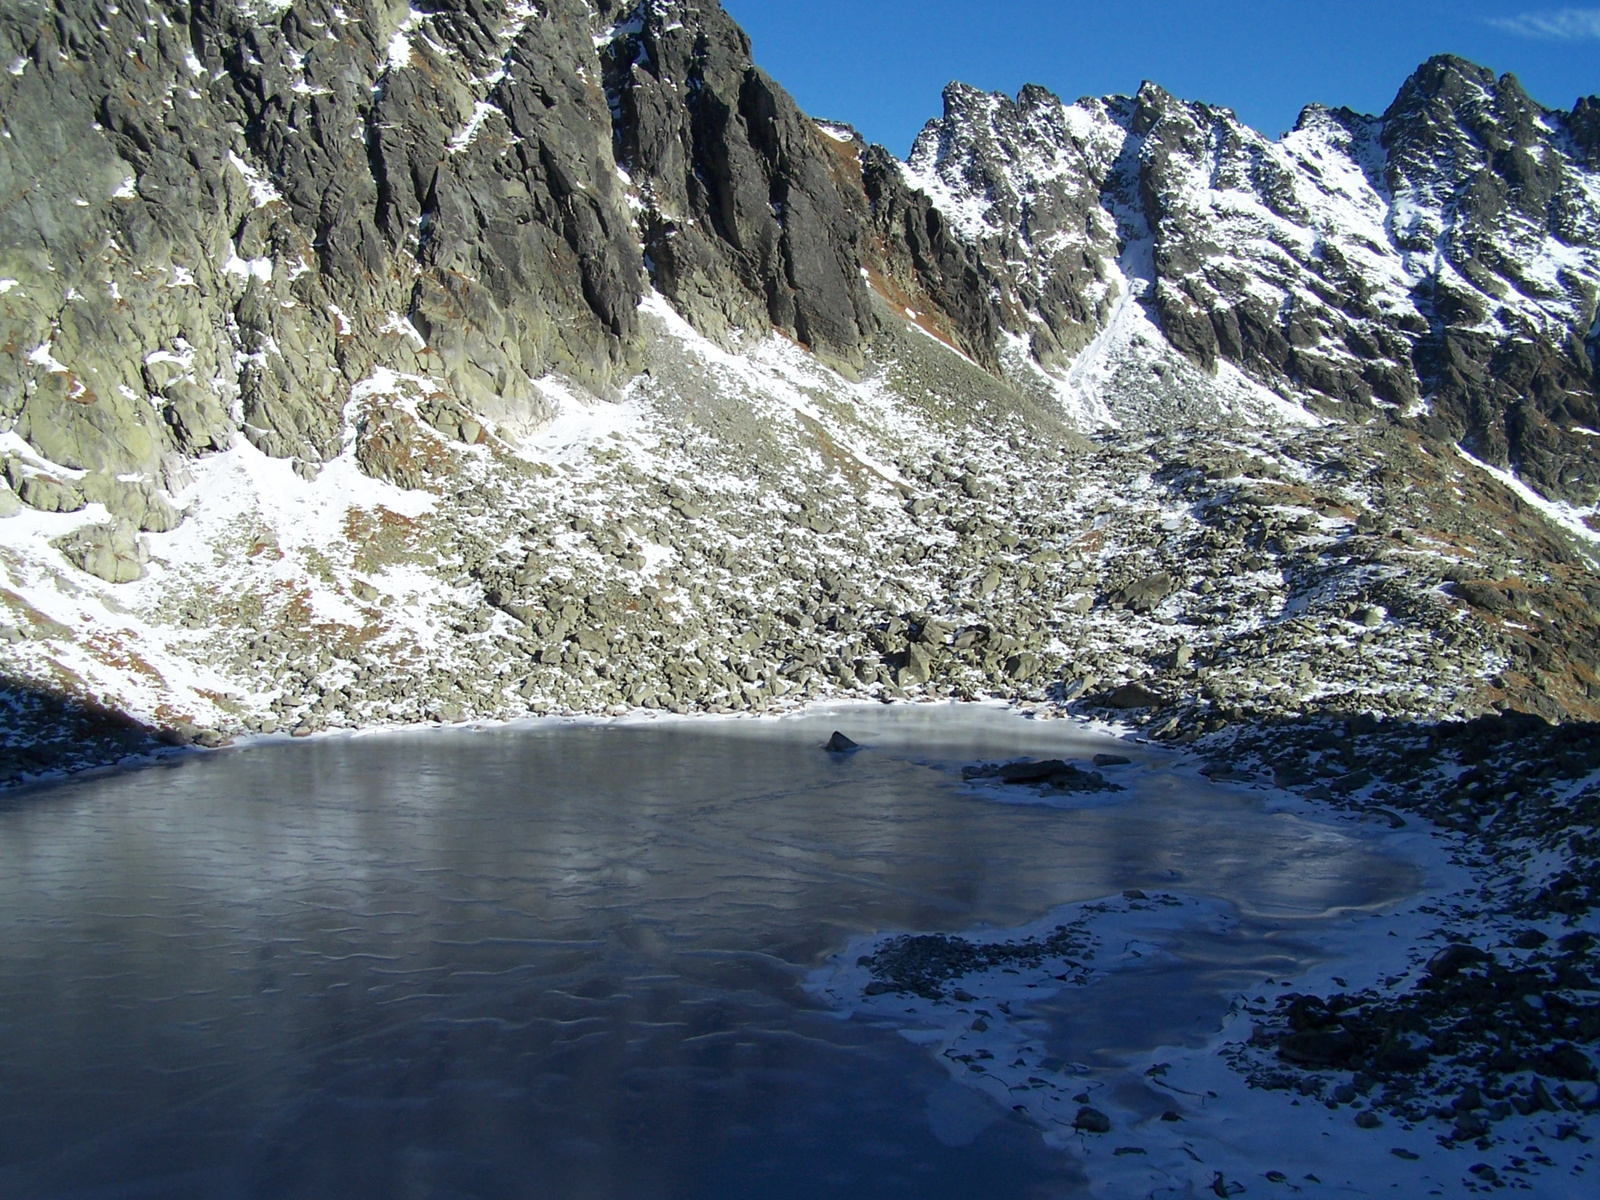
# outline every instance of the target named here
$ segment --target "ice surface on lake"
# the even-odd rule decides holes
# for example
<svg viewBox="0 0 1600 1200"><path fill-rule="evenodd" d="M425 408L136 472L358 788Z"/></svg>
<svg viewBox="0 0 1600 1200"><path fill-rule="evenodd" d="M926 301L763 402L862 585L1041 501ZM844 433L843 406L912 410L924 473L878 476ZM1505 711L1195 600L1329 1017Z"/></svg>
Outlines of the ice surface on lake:
<svg viewBox="0 0 1600 1200"><path fill-rule="evenodd" d="M1118 1053L1204 1036L1221 1025L1230 993L1266 971L1288 975L1308 960L1301 935L1328 914L1399 898L1418 887L1417 871L1371 843L1174 771L1172 756L1056 723L970 706L851 707L784 720L662 721L423 732L263 746L12 798L0 816L0 1195L641 1197L1070 1195L1086 1185L1077 1159L1046 1144L1036 1123L957 1083L898 1023L829 1006L806 984L851 942L885 931L1004 930L1127 888L1182 892L1205 919L1139 934L1150 969L1052 1001L1049 1055L1100 1070ZM1075 809L1001 803L960 778L961 763L1022 757L1086 757L1099 749L1127 753L1114 802ZM863 745L845 756L820 749L835 727Z"/></svg>

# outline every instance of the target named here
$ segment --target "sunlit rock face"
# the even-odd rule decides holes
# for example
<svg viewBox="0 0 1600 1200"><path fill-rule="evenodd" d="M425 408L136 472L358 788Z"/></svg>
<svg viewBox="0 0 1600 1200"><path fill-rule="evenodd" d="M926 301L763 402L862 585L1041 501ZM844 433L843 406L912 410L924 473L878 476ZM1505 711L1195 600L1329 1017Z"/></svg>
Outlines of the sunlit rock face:
<svg viewBox="0 0 1600 1200"><path fill-rule="evenodd" d="M1168 341L1209 371L1222 360L1320 412L1360 419L1378 409L1415 420L1428 434L1464 442L1483 459L1515 466L1536 487L1554 497L1591 505L1600 491L1600 443L1584 432L1596 426L1596 295L1600 288L1600 201L1594 100L1581 100L1571 112L1547 110L1529 100L1516 81L1443 56L1419 67L1382 117L1310 106L1292 131L1274 142L1243 125L1228 110L1177 100L1150 83L1133 96L1064 103L1038 88L1025 89L1015 101L953 84L945 93L945 115L924 129L903 172L965 242L975 247L994 290L997 320L1047 365L1060 366L1109 324L1118 287L1132 287L1156 316Z"/></svg>

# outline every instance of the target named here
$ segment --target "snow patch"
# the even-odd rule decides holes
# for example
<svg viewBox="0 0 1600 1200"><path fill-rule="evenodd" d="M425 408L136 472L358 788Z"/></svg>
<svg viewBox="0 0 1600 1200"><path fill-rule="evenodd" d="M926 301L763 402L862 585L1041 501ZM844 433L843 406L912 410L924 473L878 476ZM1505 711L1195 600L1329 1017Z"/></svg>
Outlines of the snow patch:
<svg viewBox="0 0 1600 1200"><path fill-rule="evenodd" d="M410 33L425 20L427 15L412 7L391 38L386 47L385 67L389 70L401 70L409 67L413 60L413 51L410 38Z"/></svg>
<svg viewBox="0 0 1600 1200"><path fill-rule="evenodd" d="M474 110L467 124L449 140L446 147L447 153L454 155L464 152L474 143L486 119L493 113L504 117L503 111L496 106L484 101L477 101L474 106Z"/></svg>
<svg viewBox="0 0 1600 1200"><path fill-rule="evenodd" d="M579 463L595 447L611 438L637 445L643 441L648 425L648 413L637 395L617 402L600 399L581 392L566 380L550 374L534 381L534 386L555 409L555 416L535 432L518 440L515 447L521 457L555 466Z"/></svg>
<svg viewBox="0 0 1600 1200"><path fill-rule="evenodd" d="M260 172L244 162L236 153L229 151L228 161L240 174L244 180L250 193L254 206L258 209L282 199L281 195Z"/></svg>
<svg viewBox="0 0 1600 1200"><path fill-rule="evenodd" d="M53 357L51 341L47 340L26 355L26 361L34 365L43 367L50 373L68 373L68 368Z"/></svg>
<svg viewBox="0 0 1600 1200"><path fill-rule="evenodd" d="M253 278L265 282L270 282L273 275L273 264L271 259L266 257L251 259L244 259L240 257L231 238L229 244L229 256L222 265L223 272L246 280ZM190 280L191 285L193 281L192 274Z"/></svg>
<svg viewBox="0 0 1600 1200"><path fill-rule="evenodd" d="M426 342L414 325L409 319L392 311L387 314L386 322L380 327L380 332L393 333L407 338L419 349L426 348Z"/></svg>
<svg viewBox="0 0 1600 1200"><path fill-rule="evenodd" d="M644 25L643 16L637 13L608 27L600 33L593 36L593 46L597 50L607 47L621 38L637 34L643 31Z"/></svg>
<svg viewBox="0 0 1600 1200"><path fill-rule="evenodd" d="M1600 513L1600 506L1583 509L1564 503L1546 499L1510 472L1478 459L1458 445L1454 448L1462 458L1494 477L1525 502L1539 511L1554 523L1571 533L1590 546L1600 546L1600 533L1586 525L1584 518Z"/></svg>

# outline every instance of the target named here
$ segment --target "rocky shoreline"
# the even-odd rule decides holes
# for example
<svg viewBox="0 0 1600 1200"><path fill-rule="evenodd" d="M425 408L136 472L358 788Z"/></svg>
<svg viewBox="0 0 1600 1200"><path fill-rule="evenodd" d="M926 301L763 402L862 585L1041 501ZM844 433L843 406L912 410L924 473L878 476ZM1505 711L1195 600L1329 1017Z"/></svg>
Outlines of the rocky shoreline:
<svg viewBox="0 0 1600 1200"><path fill-rule="evenodd" d="M787 713L828 701L1003 701L1042 718L1097 720L1196 757L1216 785L1273 788L1354 819L1429 830L1478 884L1434 915L1406 969L1360 985L1247 997L1226 1057L1240 1079L1370 1129L1434 1129L1449 1147L1507 1154L1504 1131L1537 1114L1564 1140L1594 1137L1600 1006L1600 590L1597 102L1544 110L1513 80L1446 56L1424 63L1381 118L1315 107L1278 143L1158 88L1068 105L1038 87L1012 99L954 85L907 163L798 111L721 8L662 0L437 0L423 12L354 0L207 6L61 3L0 11L0 176L24 181L0 219L0 797L98 771L278 738L543 718ZM939 940L901 944L874 968L876 995L940 996L1000 951ZM973 781L1050 800L1115 796L1114 764L975 764ZM1082 948L1069 930L1004 952L1031 967ZM1472 1187L1506 1184L1536 1157L1475 1168Z"/></svg>
<svg viewBox="0 0 1600 1200"><path fill-rule="evenodd" d="M1255 1091L1282 1094L1282 1105L1319 1105L1347 1122L1355 1155L1383 1153L1384 1129L1407 1135L1393 1155L1415 1162L1410 1135L1426 1131L1443 1151L1466 1153L1455 1169L1467 1190L1519 1184L1553 1170L1582 1176L1586 1145L1600 1132L1600 928L1592 885L1598 875L1594 833L1600 823L1600 726L1552 726L1523 714L1433 725L1362 718L1243 725L1203 737L1193 747L1203 781L1300 797L1315 812L1344 814L1391 829L1420 828L1470 882L1419 908L1414 936L1404 945L1349 949L1330 973L1339 990L1303 991L1280 979L1236 998L1234 1020L1208 1052ZM1037 980L1029 988L1082 987L1097 968L1096 914L1182 905L1172 897L1130 891L1122 900L1087 906L1077 920L1026 937L978 942L952 935L897 935L858 960L861 996L916 1000L941 1014L948 1009L993 1016L997 970ZM1068 764L1020 762L969 767L964 775L984 785L1053 794L1049 781ZM1080 1135L1110 1135L1114 1119L1086 1104L1073 1126ZM1468 797L1495 800L1493 813L1463 820ZM1578 1150L1553 1160L1529 1138L1572 1144ZM1149 1076L1159 1088L1169 1064L1157 1063ZM1026 1016L1011 996L1004 1019ZM1175 1101L1189 1095L1174 1081Z"/></svg>

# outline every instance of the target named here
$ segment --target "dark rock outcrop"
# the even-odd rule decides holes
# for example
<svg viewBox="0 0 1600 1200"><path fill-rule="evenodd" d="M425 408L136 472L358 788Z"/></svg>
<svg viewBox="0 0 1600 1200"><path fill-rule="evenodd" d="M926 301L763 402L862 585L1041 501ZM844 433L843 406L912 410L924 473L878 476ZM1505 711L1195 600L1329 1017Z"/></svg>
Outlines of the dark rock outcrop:
<svg viewBox="0 0 1600 1200"><path fill-rule="evenodd" d="M616 20L601 54L619 165L638 187L645 255L656 287L701 329L718 335L732 328L778 328L836 363L856 364L877 323L859 271L868 216L855 156L839 152L778 84L752 63L749 39L716 5L697 6L690 13L677 3L641 3L631 8L601 3L601 17Z"/></svg>

